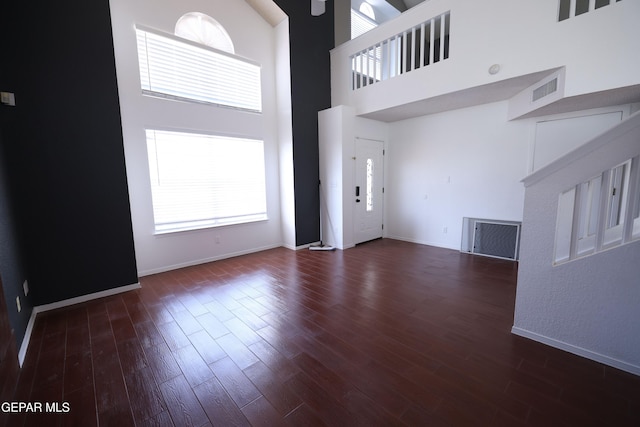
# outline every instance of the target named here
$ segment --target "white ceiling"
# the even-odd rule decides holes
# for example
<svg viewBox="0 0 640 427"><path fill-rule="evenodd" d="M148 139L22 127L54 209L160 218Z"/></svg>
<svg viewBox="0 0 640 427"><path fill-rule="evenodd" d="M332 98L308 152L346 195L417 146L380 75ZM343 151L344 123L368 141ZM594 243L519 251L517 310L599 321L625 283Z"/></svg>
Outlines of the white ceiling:
<svg viewBox="0 0 640 427"><path fill-rule="evenodd" d="M244 0L255 9L269 24L275 27L276 26L285 19L288 17L272 0Z"/></svg>
<svg viewBox="0 0 640 427"><path fill-rule="evenodd" d="M413 7L421 3L426 0L402 0L405 5L409 8Z"/></svg>

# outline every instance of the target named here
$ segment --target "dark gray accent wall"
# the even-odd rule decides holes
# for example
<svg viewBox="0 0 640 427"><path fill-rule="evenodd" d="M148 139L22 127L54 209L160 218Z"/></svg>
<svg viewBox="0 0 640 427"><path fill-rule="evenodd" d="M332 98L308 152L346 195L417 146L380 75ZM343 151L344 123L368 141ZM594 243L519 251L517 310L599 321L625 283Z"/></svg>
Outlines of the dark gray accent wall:
<svg viewBox="0 0 640 427"><path fill-rule="evenodd" d="M31 291L22 315L8 313L18 341L22 339L32 307L138 282L126 175L109 6L108 0L70 0L63 2L41 2L37 5L21 2L2 2L0 14L6 18L0 30L3 58L0 74L0 90L15 92L17 106L0 109L1 165L5 177L0 184L0 200L7 209L0 210L0 233L8 237L0 243L0 272L3 276L6 299L9 305L22 290L22 281L28 278ZM291 75L293 118L296 242L299 246L319 239L318 146L317 112L330 107L330 67L329 50L334 46L333 3L328 0L326 13L318 18L310 15L310 1L276 0L290 18Z"/></svg>
<svg viewBox="0 0 640 427"><path fill-rule="evenodd" d="M317 113L331 106L330 63L329 51L334 47L334 38L333 1L327 0L325 14L315 17L310 14L310 0L275 0L276 4L289 16L291 72L293 139L296 237L296 245L308 244L319 240L319 173L318 126Z"/></svg>
<svg viewBox="0 0 640 427"><path fill-rule="evenodd" d="M3 123L2 133L12 202L15 208L20 236L21 255L25 262L33 305L41 305L138 282L125 168L123 144L108 0L91 1L71 0L59 3L42 2L37 5L12 5L20 2L3 2L2 10L14 27L12 32L4 34L15 44L11 60L4 62L15 77L16 106L13 111L15 118L9 123ZM12 286L5 282L5 289Z"/></svg>
<svg viewBox="0 0 640 427"><path fill-rule="evenodd" d="M5 306L0 305L0 310L6 310L11 328L14 332L17 348L22 341L33 307L31 295L24 296L22 284L27 277L26 262L24 255L23 236L15 199L15 193L20 186L11 172L20 168L10 154L10 145L20 145L19 139L13 137L18 118L18 108L0 104L0 276L3 286ZM14 35L18 24L11 19L6 19L0 29L0 48L3 53L3 64L0 68L0 91L9 92L19 92L19 79L20 71L15 64L19 48ZM10 17L17 13L15 2L5 2L0 5L0 15ZM17 311L16 297L20 296L22 312ZM9 343L1 342L0 349ZM3 335L3 339L14 339Z"/></svg>
<svg viewBox="0 0 640 427"><path fill-rule="evenodd" d="M9 321L15 335L18 344L22 341L32 309L31 298L24 295L22 284L27 277L22 255L23 251L20 247L20 236L10 189L8 172L2 132L0 132L0 278L3 284L6 306L0 306L0 310L7 310ZM12 115L6 109L12 108L7 106L0 106L3 119L0 123L0 129L7 125L7 116ZM17 311L16 297L20 297L22 311Z"/></svg>

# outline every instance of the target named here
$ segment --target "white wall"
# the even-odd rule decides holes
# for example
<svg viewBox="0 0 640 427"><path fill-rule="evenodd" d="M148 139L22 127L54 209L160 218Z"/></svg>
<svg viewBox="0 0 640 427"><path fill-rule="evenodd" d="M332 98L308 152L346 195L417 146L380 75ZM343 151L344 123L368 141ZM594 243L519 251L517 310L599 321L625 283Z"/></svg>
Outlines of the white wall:
<svg viewBox="0 0 640 427"><path fill-rule="evenodd" d="M341 249L345 249L349 238L345 238L345 232L353 232L347 219L349 214L345 205L346 180L350 182L346 168L345 150L349 141L353 139L353 128L354 114L352 108L340 106L318 112L319 146L319 178L321 182L321 215L323 234L322 239L325 244Z"/></svg>
<svg viewBox="0 0 640 427"><path fill-rule="evenodd" d="M571 161L556 162L525 179L526 188L524 211L524 220L513 332L640 375L640 336L638 330L640 316L640 240L590 256L553 266L553 258L558 198L560 193L640 153L640 116L636 116L584 146L585 150L577 150L583 156Z"/></svg>
<svg viewBox="0 0 640 427"><path fill-rule="evenodd" d="M385 230L388 237L454 249L460 249L463 216L518 221L522 220L524 189L520 181L526 174L532 121L506 122L507 102L500 102L397 122L390 125L388 148L385 160L388 171L385 195L387 209L385 213Z"/></svg>
<svg viewBox="0 0 640 427"><path fill-rule="evenodd" d="M368 119L356 117L353 108L344 106L339 106L318 112L319 131L320 179L322 183L323 207L323 240L328 244L341 249L346 249L354 246L355 178L355 144L356 138L372 139L384 141L385 145L388 138L388 124ZM385 162L385 176L389 173Z"/></svg>
<svg viewBox="0 0 640 427"><path fill-rule="evenodd" d="M547 120L541 119L537 121L535 131L535 140L529 168L529 173L538 170L565 154L575 149L596 135L618 124L623 118L627 112L621 108L617 109L608 108L593 111L593 114L574 117L568 115Z"/></svg>
<svg viewBox="0 0 640 427"><path fill-rule="evenodd" d="M289 36L289 19L287 18L276 27L276 84L278 120L279 161L280 195L283 245L290 249L295 249L296 245L295 232L295 205L294 182L292 122L290 65Z"/></svg>
<svg viewBox="0 0 640 427"><path fill-rule="evenodd" d="M280 189L279 178L279 146L276 93L276 39L275 30L256 13L245 1L189 0L179 2L167 0L110 0L116 64L123 129L125 155L129 187L137 262L140 276L147 274L281 245L282 241L279 193ZM155 236L149 179L144 127L158 127L178 130L210 132L264 139L265 149L268 221ZM262 63L263 115L251 114L223 108L170 101L141 96L135 30L135 23L172 33L177 20L185 13L197 11L210 15L224 26L233 40L237 54Z"/></svg>

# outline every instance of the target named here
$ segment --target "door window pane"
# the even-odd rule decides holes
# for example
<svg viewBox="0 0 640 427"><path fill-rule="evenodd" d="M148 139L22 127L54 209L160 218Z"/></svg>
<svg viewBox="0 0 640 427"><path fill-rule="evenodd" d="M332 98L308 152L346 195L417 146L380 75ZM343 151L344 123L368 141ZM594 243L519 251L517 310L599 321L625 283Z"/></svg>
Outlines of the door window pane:
<svg viewBox="0 0 640 427"><path fill-rule="evenodd" d="M369 158L367 160L366 183L366 209L368 212L372 211L374 207L373 204L373 180L374 166L373 159Z"/></svg>

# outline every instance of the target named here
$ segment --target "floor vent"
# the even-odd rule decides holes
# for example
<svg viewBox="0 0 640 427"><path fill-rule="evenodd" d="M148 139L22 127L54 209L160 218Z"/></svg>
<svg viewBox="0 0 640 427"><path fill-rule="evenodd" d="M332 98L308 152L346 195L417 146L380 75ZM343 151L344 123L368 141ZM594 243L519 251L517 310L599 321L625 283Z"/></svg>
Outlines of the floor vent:
<svg viewBox="0 0 640 427"><path fill-rule="evenodd" d="M558 79L557 77L537 88L533 90L532 95L532 102L534 102L553 93L557 91L558 87Z"/></svg>
<svg viewBox="0 0 640 427"><path fill-rule="evenodd" d="M519 255L519 246L521 223L513 221L490 220L464 217L463 221L462 240L461 251L469 253L505 259L517 260Z"/></svg>

